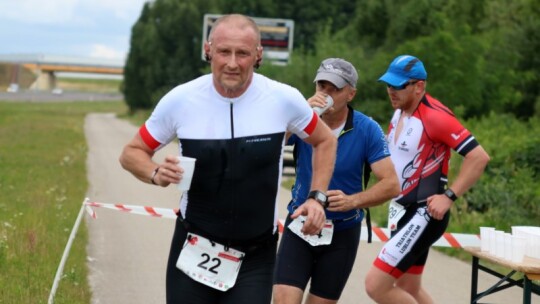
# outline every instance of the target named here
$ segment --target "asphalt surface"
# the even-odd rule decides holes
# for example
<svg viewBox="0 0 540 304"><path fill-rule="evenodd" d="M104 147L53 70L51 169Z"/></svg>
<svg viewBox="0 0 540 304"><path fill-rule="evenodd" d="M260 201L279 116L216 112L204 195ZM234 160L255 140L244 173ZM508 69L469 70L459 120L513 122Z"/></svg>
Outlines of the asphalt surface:
<svg viewBox="0 0 540 304"><path fill-rule="evenodd" d="M174 227L174 220L130 214L103 208L95 208L98 219L85 218L89 229L88 260L90 271L89 279L93 294L92 303L131 304L165 303L165 271L170 242ZM88 196L91 201L114 204L119 203L168 208L178 208L180 194L175 187L162 188L142 183L120 167L118 160L123 145L129 141L137 131L137 127L116 118L111 114L89 114L85 122L85 131L89 148L87 164L89 184ZM458 260L432 250L429 257L424 277L424 285L437 303L470 303L471 263ZM364 292L363 281L366 273L381 247L381 243L368 243L361 241L355 265L340 302L345 304L354 303L373 303ZM522 292L520 288L514 287L481 299L482 303L521 303ZM498 281L495 278L482 272L479 276L479 290L483 291ZM290 192L282 187L280 194L280 218L285 219L285 207L290 199ZM177 154L177 147L172 143L157 153L156 157L160 160L167 154ZM540 297L533 295L532 303L540 304Z"/></svg>

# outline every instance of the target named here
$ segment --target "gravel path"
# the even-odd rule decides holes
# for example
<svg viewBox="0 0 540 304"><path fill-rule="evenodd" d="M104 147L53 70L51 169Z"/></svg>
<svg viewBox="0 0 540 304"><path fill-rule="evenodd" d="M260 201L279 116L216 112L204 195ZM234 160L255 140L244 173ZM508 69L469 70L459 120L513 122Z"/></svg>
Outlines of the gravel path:
<svg viewBox="0 0 540 304"><path fill-rule="evenodd" d="M85 218L89 229L88 260L90 271L89 279L93 293L92 303L97 304L132 304L165 303L165 270L170 241L174 227L174 220L129 214L102 208L96 208L98 219ZM88 194L89 200L105 203L120 203L168 208L177 208L180 194L174 187L161 188L142 183L120 167L118 158L124 144L128 142L137 131L137 127L116 118L111 114L89 114L85 122L85 131L89 148L87 164L90 187ZM427 267L424 284L437 303L468 303L470 298L471 264L451 258L432 250ZM363 279L374 258L383 244L377 243L368 244L362 240L353 272L340 302L345 304L360 303L372 303L364 292ZM482 299L482 302L497 303L521 303L522 289L514 287ZM280 218L285 218L285 207L290 198L290 192L283 188L280 194ZM479 276L479 290L484 290L497 281L482 272ZM176 145L172 144L157 153L158 159L162 159L165 154L177 154ZM532 303L540 304L540 297L533 295Z"/></svg>

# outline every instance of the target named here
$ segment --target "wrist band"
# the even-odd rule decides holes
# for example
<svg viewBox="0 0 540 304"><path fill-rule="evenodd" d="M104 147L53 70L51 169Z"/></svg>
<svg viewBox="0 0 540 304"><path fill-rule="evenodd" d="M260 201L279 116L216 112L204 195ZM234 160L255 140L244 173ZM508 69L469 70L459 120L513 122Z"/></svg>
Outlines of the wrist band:
<svg viewBox="0 0 540 304"><path fill-rule="evenodd" d="M157 185L157 184L154 179L160 168L159 166L155 169L154 170L151 176L150 180L152 184Z"/></svg>

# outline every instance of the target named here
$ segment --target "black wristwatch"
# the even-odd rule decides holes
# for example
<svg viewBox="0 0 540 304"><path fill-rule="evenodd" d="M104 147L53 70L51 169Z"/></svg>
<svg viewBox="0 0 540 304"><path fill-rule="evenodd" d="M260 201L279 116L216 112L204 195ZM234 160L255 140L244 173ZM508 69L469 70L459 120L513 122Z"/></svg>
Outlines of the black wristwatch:
<svg viewBox="0 0 540 304"><path fill-rule="evenodd" d="M453 201L454 201L458 198L456 194L449 188L444 192L444 196L445 195Z"/></svg>
<svg viewBox="0 0 540 304"><path fill-rule="evenodd" d="M321 204L325 210L328 206L328 199L326 194L322 192L317 190L310 191L307 198L309 199L311 198L315 200Z"/></svg>

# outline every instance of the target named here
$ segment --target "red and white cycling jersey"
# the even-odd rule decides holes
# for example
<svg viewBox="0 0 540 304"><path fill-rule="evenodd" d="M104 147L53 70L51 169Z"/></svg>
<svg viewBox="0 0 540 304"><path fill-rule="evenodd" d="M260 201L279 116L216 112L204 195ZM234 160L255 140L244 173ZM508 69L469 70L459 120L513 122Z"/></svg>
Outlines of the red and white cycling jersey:
<svg viewBox="0 0 540 304"><path fill-rule="evenodd" d="M451 148L455 150L461 155L465 155L479 144L470 132L460 123L449 109L437 100L426 93L411 117L403 119L403 127L400 134L396 134L397 125L401 115L401 110L396 110L390 123L388 135L388 144L393 162L401 185L401 192L395 200L405 206L426 200L430 195L442 193L448 181L447 177L449 161L451 154Z"/></svg>

